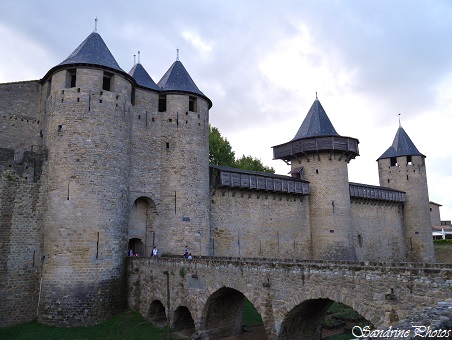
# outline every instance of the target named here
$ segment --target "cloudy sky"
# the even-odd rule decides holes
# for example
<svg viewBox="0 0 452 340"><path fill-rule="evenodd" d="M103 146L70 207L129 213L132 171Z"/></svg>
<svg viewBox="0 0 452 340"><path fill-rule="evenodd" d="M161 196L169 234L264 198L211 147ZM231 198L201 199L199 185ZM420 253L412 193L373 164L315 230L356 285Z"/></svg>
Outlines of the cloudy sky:
<svg viewBox="0 0 452 340"><path fill-rule="evenodd" d="M133 55L141 51L141 63L157 83L176 58L176 48L180 48L180 59L200 89L212 100L211 121L230 142L237 155L251 155L276 169L277 173L285 174L290 170L283 161L272 160L272 146L286 142L293 138L315 98L316 93L338 133L359 139L360 155L349 164L349 181L378 185L377 158L391 145L399 124L399 112L402 125L421 153L426 155L430 200L442 204L441 218L452 220L452 137L452 2L447 0L327 0L291 0L157 1L65 1L1 0L0 5L0 82L10 82L42 78L49 69L64 60L94 29L94 18L98 18L98 31L121 67L128 72L133 65Z"/></svg>

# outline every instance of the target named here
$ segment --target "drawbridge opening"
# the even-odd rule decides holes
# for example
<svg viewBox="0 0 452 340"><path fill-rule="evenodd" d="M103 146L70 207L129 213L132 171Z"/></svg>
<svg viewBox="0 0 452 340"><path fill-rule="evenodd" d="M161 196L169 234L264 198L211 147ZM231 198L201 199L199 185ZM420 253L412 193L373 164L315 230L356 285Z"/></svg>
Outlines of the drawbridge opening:
<svg viewBox="0 0 452 340"><path fill-rule="evenodd" d="M373 326L369 322L352 308L343 304L335 302L329 299L314 299L303 302L292 309L286 316L282 324L280 333L278 337L279 340L307 340L334 339L334 337L343 334L348 334L353 339L352 330L354 326Z"/></svg>
<svg viewBox="0 0 452 340"><path fill-rule="evenodd" d="M263 326L259 328L258 326L262 325L262 318L252 303L241 292L231 288L223 287L211 295L207 301L204 308L203 317L202 337L216 339L238 335L246 332L251 335L255 335L259 334L259 339L263 340L267 339Z"/></svg>

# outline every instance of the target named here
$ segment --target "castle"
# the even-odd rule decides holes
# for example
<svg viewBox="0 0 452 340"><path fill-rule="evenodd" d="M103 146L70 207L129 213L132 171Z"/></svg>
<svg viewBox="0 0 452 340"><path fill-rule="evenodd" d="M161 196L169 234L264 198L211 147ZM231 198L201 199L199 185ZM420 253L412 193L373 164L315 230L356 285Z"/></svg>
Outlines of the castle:
<svg viewBox="0 0 452 340"><path fill-rule="evenodd" d="M142 256L150 256L153 246L158 246L160 255L180 255L187 244L194 256L277 258L317 260L434 262L425 158L417 149L402 127L398 128L393 144L378 159L380 187L349 182L347 166L359 153L357 139L338 135L319 100L315 100L294 138L286 143L273 147L274 158L283 160L291 165L291 177L209 165L209 110L213 103L196 85L181 62L176 60L156 85L139 61L128 73L122 70L99 34L93 31L64 61L50 69L41 80L0 84L0 203L0 326L6 326L35 319L46 324L71 326L97 323L127 306L125 262L130 249Z"/></svg>

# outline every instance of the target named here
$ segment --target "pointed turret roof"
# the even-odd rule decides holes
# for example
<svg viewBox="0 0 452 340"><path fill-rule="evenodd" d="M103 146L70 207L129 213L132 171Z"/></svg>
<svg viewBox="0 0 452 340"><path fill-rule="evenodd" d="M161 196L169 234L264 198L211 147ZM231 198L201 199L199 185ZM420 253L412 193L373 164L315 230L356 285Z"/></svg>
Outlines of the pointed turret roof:
<svg viewBox="0 0 452 340"><path fill-rule="evenodd" d="M396 135L392 144L378 159L382 159L401 156L415 155L419 155L425 157L422 153L420 153L408 135L403 128L399 125Z"/></svg>
<svg viewBox="0 0 452 340"><path fill-rule="evenodd" d="M308 113L295 136L292 140L297 140L302 138L306 138L324 136L339 136L339 135L334 128L331 122L317 97L310 109Z"/></svg>
<svg viewBox="0 0 452 340"><path fill-rule="evenodd" d="M89 64L103 66L122 72L124 72L119 66L115 59L100 35L96 32L92 32L64 61L58 65L85 64Z"/></svg>
<svg viewBox="0 0 452 340"><path fill-rule="evenodd" d="M183 65L179 60L176 60L171 66L158 83L157 85L163 90L168 91L176 91L189 92L195 94L205 96L198 88Z"/></svg>
<svg viewBox="0 0 452 340"><path fill-rule="evenodd" d="M274 159L281 159L288 161L300 156L313 152L317 153L322 152L327 152L340 151L346 158L347 162L359 155L358 145L359 141L355 138L340 136L336 131L316 95L316 99L307 114L294 138L289 142L272 147L273 151Z"/></svg>
<svg viewBox="0 0 452 340"><path fill-rule="evenodd" d="M159 90L159 88L141 64L142 63L136 63L129 72L129 76L130 75L134 78L138 85L151 89L155 90Z"/></svg>

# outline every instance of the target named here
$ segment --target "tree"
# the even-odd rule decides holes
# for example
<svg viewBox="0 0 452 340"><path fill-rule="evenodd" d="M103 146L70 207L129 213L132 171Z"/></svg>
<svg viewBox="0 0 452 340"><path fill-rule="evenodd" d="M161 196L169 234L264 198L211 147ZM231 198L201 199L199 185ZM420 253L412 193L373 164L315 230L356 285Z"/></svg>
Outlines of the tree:
<svg viewBox="0 0 452 340"><path fill-rule="evenodd" d="M241 158L236 160L234 165L238 168L248 170L263 172L271 173L275 174L275 170L272 167L264 166L260 159L254 158L252 156L248 155L249 156L242 155L242 157Z"/></svg>
<svg viewBox="0 0 452 340"><path fill-rule="evenodd" d="M234 167L235 165L235 154L229 142L226 138L222 137L218 129L209 125L209 161L211 164L218 165Z"/></svg>
<svg viewBox="0 0 452 340"><path fill-rule="evenodd" d="M254 158L251 155L247 156L243 155L240 159L235 159L235 154L228 140L220 134L218 128L209 125L209 162L212 164L217 165L234 167L247 170L271 173L276 173L273 168L263 165L260 159Z"/></svg>

